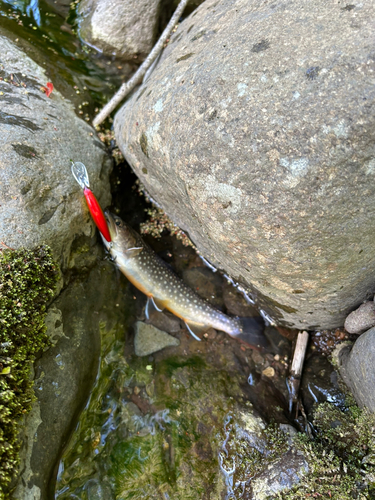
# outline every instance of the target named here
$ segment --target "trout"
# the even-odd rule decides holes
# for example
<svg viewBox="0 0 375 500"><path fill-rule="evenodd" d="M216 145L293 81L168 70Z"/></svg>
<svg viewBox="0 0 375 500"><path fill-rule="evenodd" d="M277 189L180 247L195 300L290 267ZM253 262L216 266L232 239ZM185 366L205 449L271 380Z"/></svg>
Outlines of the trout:
<svg viewBox="0 0 375 500"><path fill-rule="evenodd" d="M182 281L156 253L143 241L140 235L118 217L106 211L105 215L110 235L110 241L102 237L104 244L115 263L132 284L147 296L145 312L147 320L151 310L161 311L165 308L184 321L187 329L196 340L201 340L199 336L211 328L225 332L231 336L244 342L255 348L266 347L266 340L263 334L264 324L259 318L241 318L228 316L203 299Z"/></svg>

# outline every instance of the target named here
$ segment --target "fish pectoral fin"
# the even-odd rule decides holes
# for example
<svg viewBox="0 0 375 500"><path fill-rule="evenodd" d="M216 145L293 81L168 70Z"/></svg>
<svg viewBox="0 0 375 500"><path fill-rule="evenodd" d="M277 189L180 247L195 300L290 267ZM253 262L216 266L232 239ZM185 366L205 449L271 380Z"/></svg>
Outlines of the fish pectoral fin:
<svg viewBox="0 0 375 500"><path fill-rule="evenodd" d="M186 327L189 332L193 337L195 339L201 342L201 338L197 335L201 335L207 331L207 327L208 326L195 323L189 322L191 323L184 321Z"/></svg>
<svg viewBox="0 0 375 500"><path fill-rule="evenodd" d="M161 312L164 308L160 300L156 299L152 296L148 296L145 309L145 315L147 320L148 320L151 314L156 311L157 312Z"/></svg>
<svg viewBox="0 0 375 500"><path fill-rule="evenodd" d="M160 299L158 299L155 297L151 297L151 299L153 303L154 308L159 312L163 311L165 308L164 304L163 303Z"/></svg>
<svg viewBox="0 0 375 500"><path fill-rule="evenodd" d="M143 249L143 247L134 247L126 250L126 252L125 252L127 257L130 258L137 256Z"/></svg>

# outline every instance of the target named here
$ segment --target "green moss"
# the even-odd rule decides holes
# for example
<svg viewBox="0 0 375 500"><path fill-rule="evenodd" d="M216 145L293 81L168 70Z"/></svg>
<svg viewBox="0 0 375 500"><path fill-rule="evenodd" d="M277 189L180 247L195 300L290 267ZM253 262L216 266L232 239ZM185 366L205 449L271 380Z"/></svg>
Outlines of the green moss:
<svg viewBox="0 0 375 500"><path fill-rule="evenodd" d="M308 462L309 472L297 486L288 492L278 495L283 500L294 500L310 498L329 498L333 500L369 500L375 498L375 415L365 409L361 411L353 402L344 412L330 403L323 403L315 410L313 423L316 430L316 437L313 441L305 435L299 435L295 442L297 449L301 450Z"/></svg>
<svg viewBox="0 0 375 500"><path fill-rule="evenodd" d="M47 301L52 298L58 277L58 270L52 259L49 247L42 246L34 250L0 251L0 258L0 500L7 498L7 488L16 470L18 463L19 444L17 440L18 428L21 417L30 410L32 402L35 398L30 377L30 368L36 354L48 345L49 341L45 331L44 321Z"/></svg>

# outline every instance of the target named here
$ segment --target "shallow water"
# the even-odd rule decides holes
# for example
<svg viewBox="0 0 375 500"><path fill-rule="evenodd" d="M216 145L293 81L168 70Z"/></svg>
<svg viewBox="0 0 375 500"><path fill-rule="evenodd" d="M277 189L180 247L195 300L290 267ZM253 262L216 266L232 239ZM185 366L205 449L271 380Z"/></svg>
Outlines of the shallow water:
<svg viewBox="0 0 375 500"><path fill-rule="evenodd" d="M251 350L244 352L223 339L216 342L207 340L202 344L192 340L185 330L176 334L181 342L180 346L166 349L145 358L136 357L133 353L132 333L116 329L111 331L102 330L102 352L98 379L72 439L60 462L56 493L56 499L170 499L223 498L234 499L241 498L249 480L261 466L262 460L272 459L272 453L276 453L262 434L262 425L253 435L243 422L253 422L253 407L249 399L263 398L263 404L272 402L274 394L259 377L257 383L251 386L247 384L249 371L257 372L256 363L252 358ZM278 420L286 422L282 411L271 410Z"/></svg>
<svg viewBox="0 0 375 500"><path fill-rule="evenodd" d="M78 114L86 120L92 119L95 114L95 108L102 105L114 92L121 82L124 76L128 75L131 68L125 64L121 72L116 68L119 64L112 66L112 61L103 57L93 49L83 43L76 34L76 17L74 8L76 4L50 3L43 0L0 0L0 33L8 37L22 50L39 64L46 69L47 77L63 95L74 103Z"/></svg>

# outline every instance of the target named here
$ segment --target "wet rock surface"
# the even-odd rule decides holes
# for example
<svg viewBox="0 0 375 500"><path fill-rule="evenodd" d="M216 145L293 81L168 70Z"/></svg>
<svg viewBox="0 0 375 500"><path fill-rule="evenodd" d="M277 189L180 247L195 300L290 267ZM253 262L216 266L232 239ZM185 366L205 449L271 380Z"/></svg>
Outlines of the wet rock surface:
<svg viewBox="0 0 375 500"><path fill-rule="evenodd" d="M360 407L367 407L371 412L375 412L375 376L374 372L375 358L375 328L371 328L360 336L353 345L348 345L342 344L336 351L335 357L337 360L341 376L352 392L356 401Z"/></svg>
<svg viewBox="0 0 375 500"><path fill-rule="evenodd" d="M1 99L0 128L1 145L0 160L0 225L1 241L12 248L31 247L46 243L52 248L54 257L63 269L69 268L69 260L74 240L81 236L88 246L94 233L94 227L80 189L71 175L70 158L86 163L92 186L100 202L105 206L110 200L108 177L111 163L101 143L95 136L93 129L75 115L72 105L55 89L49 98L42 92L41 87L46 85L47 77L43 69L30 59L12 43L0 35L0 73L2 78L0 82Z"/></svg>
<svg viewBox="0 0 375 500"><path fill-rule="evenodd" d="M369 329L375 325L375 304L372 300L363 304L357 309L349 314L345 321L344 326L347 331L352 334L359 334Z"/></svg>
<svg viewBox="0 0 375 500"><path fill-rule="evenodd" d="M284 490L288 490L303 480L303 476L309 472L309 468L306 460L302 453L290 448L279 460L274 462L261 474L252 481L252 500L264 500L271 496L281 492Z"/></svg>
<svg viewBox="0 0 375 500"><path fill-rule="evenodd" d="M343 385L337 370L321 352L309 351L303 367L303 375L300 388L303 395L303 401L304 409L309 418L312 419L313 411L317 404L328 402L333 404L339 408L344 408L346 396L342 386Z"/></svg>
<svg viewBox="0 0 375 500"><path fill-rule="evenodd" d="M159 16L161 0L87 0L82 0L79 7L79 13L81 17L80 28L80 36L84 40L109 56L115 56L121 59L133 61L137 59L141 60L145 58L153 47L159 27Z"/></svg>
<svg viewBox="0 0 375 500"><path fill-rule="evenodd" d="M347 8L339 3L314 2L302 8L300 3L253 4L242 0L218 3L214 0L207 0L178 28L153 72L116 115L115 130L117 140L125 156L150 193L179 226L185 229L202 254L217 267L225 270L235 279L247 285L274 318L288 326L305 329L330 328L342 325L353 304L362 301L374 285L374 257L371 253L375 207L370 203L364 210L362 198L373 199L374 152L373 119L370 109L374 96L373 74L374 62L369 43L372 33L373 4L367 3Z"/></svg>
<svg viewBox="0 0 375 500"><path fill-rule="evenodd" d="M53 498L54 486L59 457L75 425L77 416L85 404L96 376L100 349L100 328L121 328L128 319L125 315L132 303L120 285L114 288L113 281L116 273L110 263L104 263L89 273L86 279L71 283L50 306L46 321L48 332L54 344L35 364L35 390L37 402L27 419L23 434L23 446L21 452L20 478L14 497L29 500L45 500ZM118 314L120 306L124 315Z"/></svg>

